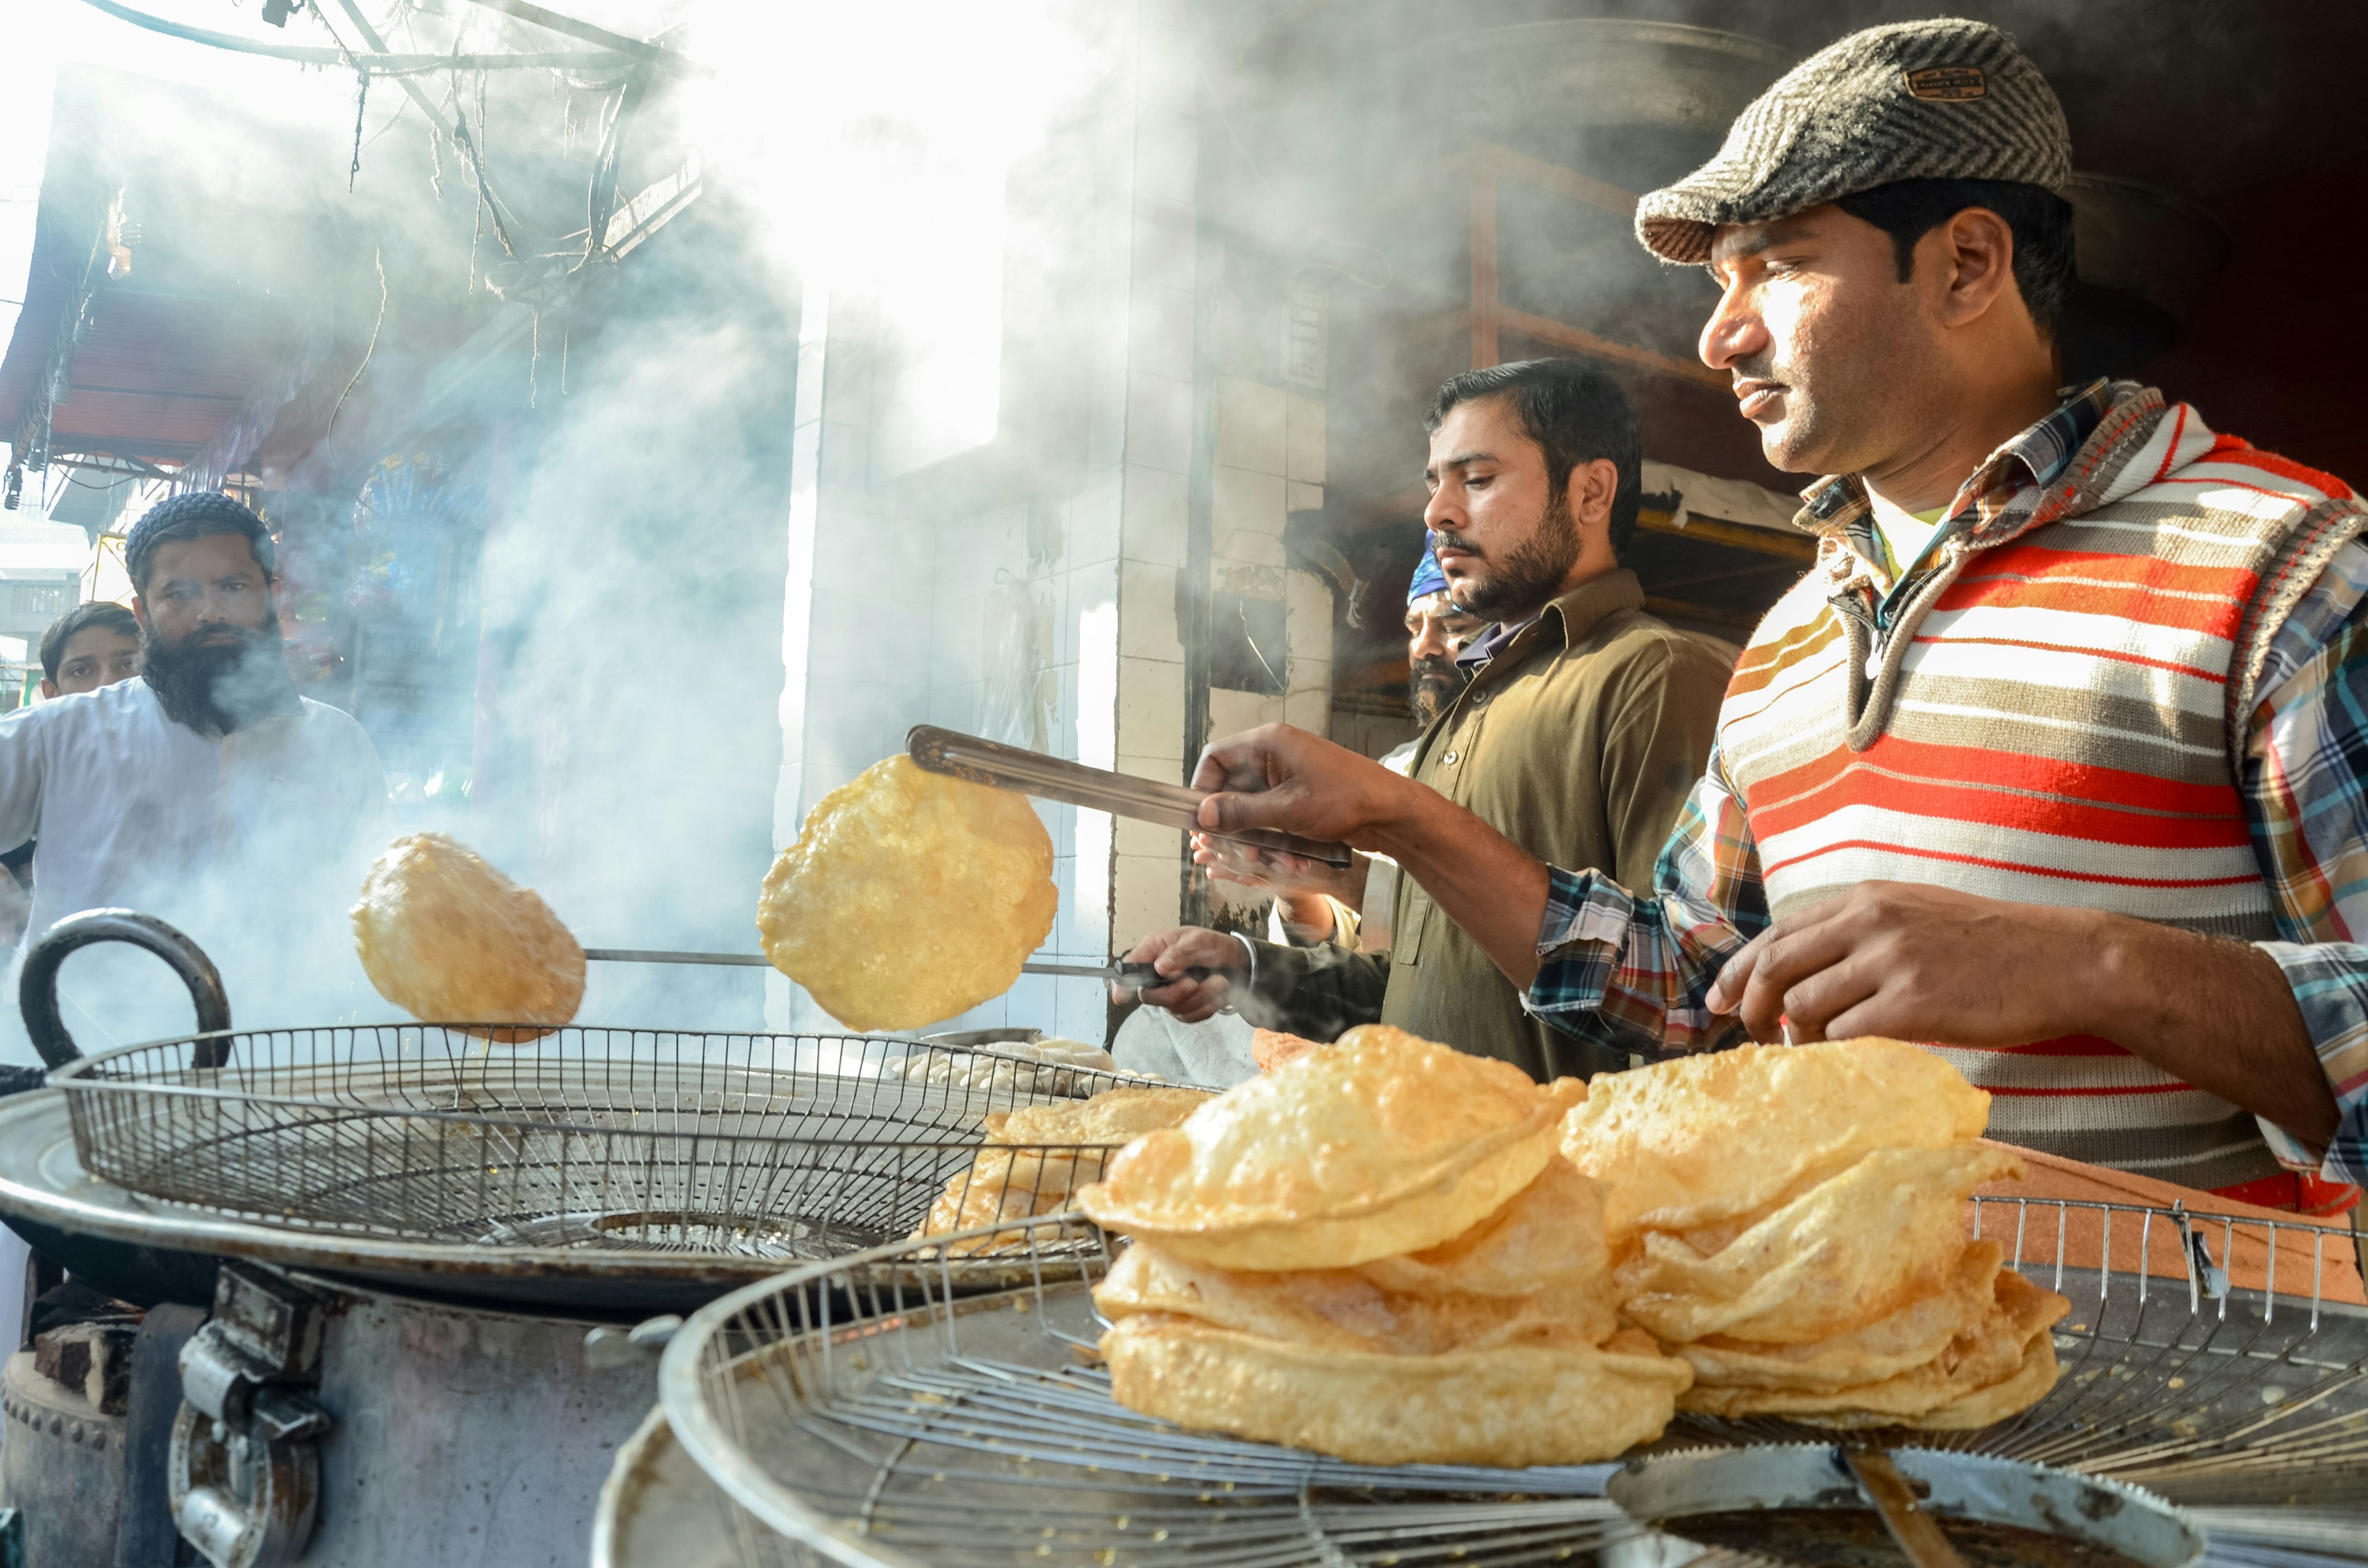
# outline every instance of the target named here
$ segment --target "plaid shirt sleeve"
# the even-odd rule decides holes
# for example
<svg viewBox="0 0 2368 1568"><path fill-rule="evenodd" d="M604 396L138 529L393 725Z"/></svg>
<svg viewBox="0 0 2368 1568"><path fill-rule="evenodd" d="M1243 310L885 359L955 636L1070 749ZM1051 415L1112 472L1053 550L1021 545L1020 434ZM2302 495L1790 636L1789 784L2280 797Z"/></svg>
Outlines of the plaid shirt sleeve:
<svg viewBox="0 0 2368 1568"><path fill-rule="evenodd" d="M1755 847L1744 811L1713 749L1705 775L1690 797L1656 864L1654 891L1643 896L1622 888L1600 871L1554 869L1537 949L1542 966L1524 1000L1529 1011L1562 1030L1619 1051L1657 1056L1685 1053L1735 1043L1742 1027L1734 1017L1709 1013L1703 998L1721 968L1769 923Z"/></svg>
<svg viewBox="0 0 2368 1568"><path fill-rule="evenodd" d="M2251 722L2242 783L2258 857L2270 884L2282 940L2258 945L2283 967L2340 1108L2338 1132L2323 1157L2279 1128L2260 1124L2272 1150L2287 1164L2333 1181L2368 1184L2368 547L2356 540L2340 551L2272 641Z"/></svg>

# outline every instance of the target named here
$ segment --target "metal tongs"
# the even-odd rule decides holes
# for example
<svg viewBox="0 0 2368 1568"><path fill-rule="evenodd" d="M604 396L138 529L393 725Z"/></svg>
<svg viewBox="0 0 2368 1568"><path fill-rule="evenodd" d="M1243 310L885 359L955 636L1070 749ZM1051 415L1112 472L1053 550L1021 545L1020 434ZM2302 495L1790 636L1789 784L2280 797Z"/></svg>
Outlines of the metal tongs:
<svg viewBox="0 0 2368 1568"><path fill-rule="evenodd" d="M935 773L1316 860L1338 868L1352 864L1349 846L1268 829L1247 828L1221 833L1199 826L1198 809L1212 792L1136 778L926 724L908 731L906 750L916 765Z"/></svg>
<svg viewBox="0 0 2368 1568"><path fill-rule="evenodd" d="M1173 983L1172 979L1159 976L1152 963L1119 960L1102 966L1032 960L1022 964L1022 973L1057 977L1100 979L1118 983L1123 988L1138 991ZM586 948L583 955L591 961L771 968L770 960L762 954L713 953L678 950ZM1194 966L1184 972L1192 979L1205 978L1213 971Z"/></svg>

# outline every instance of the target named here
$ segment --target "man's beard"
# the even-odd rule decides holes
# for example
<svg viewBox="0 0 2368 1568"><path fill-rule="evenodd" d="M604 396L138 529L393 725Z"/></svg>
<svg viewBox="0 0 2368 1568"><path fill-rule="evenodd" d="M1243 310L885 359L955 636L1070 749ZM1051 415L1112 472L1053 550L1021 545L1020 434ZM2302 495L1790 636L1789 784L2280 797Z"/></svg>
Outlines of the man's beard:
<svg viewBox="0 0 2368 1568"><path fill-rule="evenodd" d="M199 640L224 630L216 627L170 642L145 631L142 642L142 674L169 719L210 738L219 738L264 718L301 711L301 699L283 660L282 641L276 615L268 615L263 626L251 630L234 629L236 640L210 644Z"/></svg>
<svg viewBox="0 0 2368 1568"><path fill-rule="evenodd" d="M1558 493L1550 497L1532 533L1479 582L1453 587L1452 598L1460 608L1486 621L1508 622L1535 615L1557 596L1580 553L1581 542L1565 497ZM1473 546L1458 538L1455 548L1470 551Z"/></svg>
<svg viewBox="0 0 2368 1568"><path fill-rule="evenodd" d="M1427 730L1462 691L1463 677L1452 656L1435 655L1411 661L1409 692L1412 717L1417 730Z"/></svg>

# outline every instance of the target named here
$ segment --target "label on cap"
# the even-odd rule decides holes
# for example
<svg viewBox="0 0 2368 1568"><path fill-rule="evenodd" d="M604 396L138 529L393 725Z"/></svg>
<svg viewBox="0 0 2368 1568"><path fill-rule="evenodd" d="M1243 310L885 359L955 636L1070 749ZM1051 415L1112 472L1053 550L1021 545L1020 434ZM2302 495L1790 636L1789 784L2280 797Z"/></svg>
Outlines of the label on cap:
<svg viewBox="0 0 2368 1568"><path fill-rule="evenodd" d="M1972 67L1935 66L1906 73L1907 90L1917 98L1936 101L1963 101L1982 98L1987 93L1986 79L1982 69Z"/></svg>

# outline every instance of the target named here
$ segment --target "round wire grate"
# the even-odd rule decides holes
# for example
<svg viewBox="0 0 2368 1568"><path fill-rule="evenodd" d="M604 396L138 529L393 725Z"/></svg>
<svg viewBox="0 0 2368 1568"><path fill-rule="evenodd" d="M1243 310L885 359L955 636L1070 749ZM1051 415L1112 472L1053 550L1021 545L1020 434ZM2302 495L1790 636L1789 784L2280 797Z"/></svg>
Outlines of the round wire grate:
<svg viewBox="0 0 2368 1568"><path fill-rule="evenodd" d="M1616 1567L1768 1561L1726 1546L1708 1551L1648 1531L1605 1496L1620 1464L1509 1471L1451 1466L1367 1467L1178 1427L1117 1407L1092 1349L1102 1327L1087 1293L1110 1255L1080 1221L1029 1226L1033 1257L1087 1256L1083 1268L1038 1267L1022 1289L967 1294L962 1262L895 1246L795 1271L711 1303L672 1342L661 1370L662 1407L677 1438L728 1499L730 1534L743 1568L798 1564L1226 1564L1233 1568L1603 1562ZM2331 1287L2351 1290L2351 1233L2066 1200L1976 1199L1975 1221L2032 1280L2063 1290L2076 1304L2056 1339L2064 1373L2050 1396L2018 1418L1980 1432L1873 1434L1900 1450L1998 1456L2128 1484L2169 1503L2205 1534L2205 1562L2287 1566L2368 1562L2368 1311L2328 1299ZM1650 1453L1836 1442L1833 1433L1778 1421L1727 1423L1681 1416ZM2230 1285L2230 1272L2263 1275L2260 1290Z"/></svg>
<svg viewBox="0 0 2368 1568"><path fill-rule="evenodd" d="M538 1246L802 1261L838 1256L911 1235L951 1182L967 1179L988 1114L1090 1095L1129 1082L1114 1074L900 1039L569 1028L521 1044L488 1044L453 1027L415 1025L221 1033L201 1039L229 1048L224 1066L192 1068L194 1040L128 1046L74 1062L51 1075L66 1093L77 1152L88 1172L144 1196L267 1223L493 1248ZM1107 1150L1061 1147L1014 1168L1090 1181ZM1032 1212L1019 1193L1005 1212Z"/></svg>

